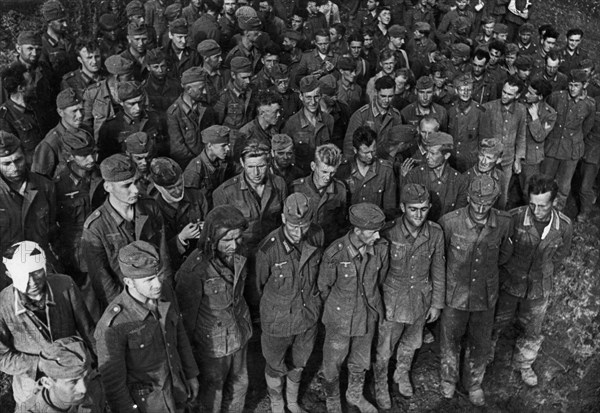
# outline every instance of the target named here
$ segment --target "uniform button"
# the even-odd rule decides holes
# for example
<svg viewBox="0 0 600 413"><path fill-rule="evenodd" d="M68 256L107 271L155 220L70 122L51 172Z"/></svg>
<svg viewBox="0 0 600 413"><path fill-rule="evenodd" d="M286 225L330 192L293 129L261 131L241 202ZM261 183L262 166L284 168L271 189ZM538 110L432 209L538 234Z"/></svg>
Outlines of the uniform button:
<svg viewBox="0 0 600 413"><path fill-rule="evenodd" d="M140 348L144 348L144 346L146 345L142 344L141 343Z"/></svg>
<svg viewBox="0 0 600 413"><path fill-rule="evenodd" d="M303 306L306 307L306 304L303 303Z"/></svg>
<svg viewBox="0 0 600 413"><path fill-rule="evenodd" d="M278 276L281 278L284 276L281 274Z"/></svg>
<svg viewBox="0 0 600 413"><path fill-rule="evenodd" d="M344 278L345 276L347 279L348 275L349 274L344 274Z"/></svg>
<svg viewBox="0 0 600 413"><path fill-rule="evenodd" d="M412 289L415 287L413 286L409 287Z"/></svg>
<svg viewBox="0 0 600 413"><path fill-rule="evenodd" d="M480 260L476 259L475 258L475 262L478 262Z"/></svg>
<svg viewBox="0 0 600 413"><path fill-rule="evenodd" d="M339 312L341 310L340 307L336 307L336 308Z"/></svg>
<svg viewBox="0 0 600 413"><path fill-rule="evenodd" d="M471 280L474 282L477 280L473 279Z"/></svg>

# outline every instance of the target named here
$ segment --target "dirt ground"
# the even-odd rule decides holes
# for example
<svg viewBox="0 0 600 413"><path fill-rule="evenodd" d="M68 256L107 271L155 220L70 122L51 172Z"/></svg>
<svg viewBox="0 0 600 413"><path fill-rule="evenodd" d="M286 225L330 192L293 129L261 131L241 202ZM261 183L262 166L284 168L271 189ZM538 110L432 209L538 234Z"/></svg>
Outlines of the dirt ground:
<svg viewBox="0 0 600 413"><path fill-rule="evenodd" d="M471 405L465 392L460 388L453 400L447 401L439 394L439 341L423 346L415 357L412 373L415 396L406 400L392 387L393 407L389 412L515 412L519 413L588 412L600 412L600 289L598 264L600 253L600 212L597 205L591 222L584 224L575 223L575 230L572 255L564 261L564 269L555 276L555 291L548 312L544 333L546 338L540 355L534 366L541 383L535 388L529 388L521 382L519 374L510 368L511 357L516 329L509 330L499 341L495 360L488 368L483 385L487 402L484 408L476 408ZM583 46L598 64L600 55L600 0L537 0L534 7L533 22L536 27L545 22L553 23L564 34L569 27L581 27L585 33ZM260 353L259 339L250 342L249 353L250 386L245 412L270 412L264 379L264 361ZM325 412L325 397L321 380L317 374L320 363L323 336L322 331L305 373L301 390L301 403L309 413ZM10 388L10 378L0 372L0 413L11 412L14 405ZM573 219L577 213L577 202L571 198L566 211ZM366 395L373 401L372 377L367 377ZM288 7L292 0L283 0ZM390 365L390 382L393 369ZM342 381L347 376L343 372Z"/></svg>

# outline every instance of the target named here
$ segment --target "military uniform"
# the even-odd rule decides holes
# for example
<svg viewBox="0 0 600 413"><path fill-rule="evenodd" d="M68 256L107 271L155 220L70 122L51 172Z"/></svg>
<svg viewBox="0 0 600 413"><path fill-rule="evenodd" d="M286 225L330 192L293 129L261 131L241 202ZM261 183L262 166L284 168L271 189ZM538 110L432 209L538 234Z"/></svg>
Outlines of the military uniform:
<svg viewBox="0 0 600 413"><path fill-rule="evenodd" d="M239 129L254 118L255 106L253 99L254 97L250 89L244 93L239 92L230 80L224 89L220 93L219 97L214 105L214 109L217 115L217 123L232 129Z"/></svg>
<svg viewBox="0 0 600 413"><path fill-rule="evenodd" d="M165 53L168 72L168 76L179 81L183 73L190 68L201 65L201 59L199 54L194 50L186 46L181 52L181 56L179 57L173 48L172 41L170 41L163 49Z"/></svg>
<svg viewBox="0 0 600 413"><path fill-rule="evenodd" d="M135 218L133 222L128 222L115 210L107 199L104 204L94 211L85 221L81 243L87 270L91 279L101 309L105 309L108 305L123 289L122 274L118 264L118 254L120 249L134 240L142 240L152 243L159 248L162 261L166 267L167 278L171 277L169 265L169 256L165 233L164 222L160 211L154 200L148 199L139 199L135 205Z"/></svg>
<svg viewBox="0 0 600 413"><path fill-rule="evenodd" d="M401 114L403 123L412 125L416 128L424 117L433 117L440 123L440 131L446 131L448 126L448 114L445 108L439 104L433 103L431 105L428 113L421 112L417 102L414 102L402 109Z"/></svg>
<svg viewBox="0 0 600 413"><path fill-rule="evenodd" d="M204 149L198 156L190 161L184 172L184 182L186 187L200 189L206 197L209 206L209 210L213 208L213 191L227 180L233 176L235 168L231 162L227 160L223 161L217 159L213 162L209 160Z"/></svg>
<svg viewBox="0 0 600 413"><path fill-rule="evenodd" d="M311 203L314 213L313 222L322 227L325 235L325 240L324 245L326 246L346 232L348 227L347 214L347 190L343 182L335 178L333 178L330 184L321 192L317 190L313 182L313 175L295 180L292 184L293 192L299 192L305 194Z"/></svg>
<svg viewBox="0 0 600 413"><path fill-rule="evenodd" d="M241 135L247 138L255 138L266 142L270 142L272 136L278 133L278 125L273 126L266 130L260 125L257 118L256 118L244 125L239 131Z"/></svg>
<svg viewBox="0 0 600 413"><path fill-rule="evenodd" d="M111 91L108 85L108 81L105 80L94 84L87 88L83 94L84 114L83 123L89 127L94 133L94 138L98 143L100 130L105 122L114 118L121 109L120 104L117 99L116 91Z"/></svg>
<svg viewBox="0 0 600 413"><path fill-rule="evenodd" d="M257 73L259 70L259 65L261 62L261 54L259 50L255 47L251 49L246 48L241 41L231 49L224 60L223 66L226 68L231 68L231 62L234 57L244 57L248 59L251 63L252 73Z"/></svg>
<svg viewBox="0 0 600 413"><path fill-rule="evenodd" d="M378 136L384 136L392 127L403 123L401 113L396 109L391 107L384 113L375 102L363 106L351 115L347 130L344 138L343 149L344 156L349 159L353 156L353 151L352 140L354 132L359 126L368 126L376 132Z"/></svg>
<svg viewBox="0 0 600 413"><path fill-rule="evenodd" d="M187 6L183 7L182 12L182 17L185 18L189 26L190 26L200 17L202 13L201 9L197 7L192 3L190 2Z"/></svg>
<svg viewBox="0 0 600 413"><path fill-rule="evenodd" d="M144 132L148 134L148 138L153 141L156 153L160 155L165 155L168 151L168 135L165 127L161 122L157 114L147 111L141 115L140 119L134 119L130 117L123 111L116 113L114 118L107 120L102 126L99 132L98 142L99 156L100 161L114 154L124 152L124 142L127 137L133 133L138 132Z"/></svg>
<svg viewBox="0 0 600 413"><path fill-rule="evenodd" d="M148 77L142 84L142 87L148 99L148 109L155 112L160 116L165 124L167 121L167 110L177 99L180 95L182 91L181 85L179 79L173 79L167 76L162 82L150 73Z"/></svg>
<svg viewBox="0 0 600 413"><path fill-rule="evenodd" d="M169 282L164 282L162 296L157 302L157 309L152 311L131 296L127 290L122 291L111 303L98 323L95 333L97 344L99 368L109 406L114 412L133 413L137 412L174 413L183 409L187 398L186 381L198 376L198 369L195 363L177 303Z"/></svg>
<svg viewBox="0 0 600 413"><path fill-rule="evenodd" d="M128 48L119 55L127 60L131 62L133 66L133 77L135 81L141 82L147 77L148 71L147 67L143 62L145 56L136 57L132 52L130 47ZM147 46L148 50L151 50L150 46ZM148 33L148 37L150 40L150 33Z"/></svg>
<svg viewBox="0 0 600 413"><path fill-rule="evenodd" d="M350 196L349 205L353 205L362 202L370 202L380 207L384 212L393 213L397 208L397 184L394 177L393 166L390 161L379 159L375 159L368 169L364 177L359 171L356 159L342 164L338 169L336 177L345 183Z"/></svg>
<svg viewBox="0 0 600 413"><path fill-rule="evenodd" d="M39 60L46 62L51 69L54 77L54 81L59 82L63 75L73 70L75 70L78 65L74 49L75 44L71 39L63 38L56 40L50 36L47 32L42 34L42 52Z"/></svg>
<svg viewBox="0 0 600 413"><path fill-rule="evenodd" d="M144 3L145 15L145 24L153 28L155 32L155 37L156 41L162 38L164 33L166 32L168 28L167 19L165 15L166 6L167 6L166 2L162 0L150 0Z"/></svg>
<svg viewBox="0 0 600 413"><path fill-rule="evenodd" d="M217 120L215 113L212 108L198 103L195 109L188 106L181 96L167 110L168 118L167 116L168 131L170 143L170 157L180 164L181 168L185 168L192 159L200 154L204 146L202 143L201 131L215 124Z"/></svg>
<svg viewBox="0 0 600 413"><path fill-rule="evenodd" d="M334 127L334 120L332 116L320 111L316 113L317 121L314 127L304 114L304 109L301 109L287 120L281 132L290 136L294 142L294 150L296 163L306 174L310 173L310 162L314 160L315 149L319 146L330 142Z"/></svg>
<svg viewBox="0 0 600 413"><path fill-rule="evenodd" d="M27 106L21 106L9 99L0 107L0 130L8 132L18 137L21 143L24 153L29 164L32 162L35 149L43 139L42 126L39 121L39 117L36 110Z"/></svg>
<svg viewBox="0 0 600 413"><path fill-rule="evenodd" d="M220 29L221 35L221 39L219 43L225 54L229 52L234 45L234 36L240 33L241 31L238 25L238 22L234 14L234 20L230 19L227 15L222 15L218 21Z"/></svg>
<svg viewBox="0 0 600 413"><path fill-rule="evenodd" d="M498 98L498 94L497 85L495 81L491 75L486 71L483 76L478 79L473 76L473 85L472 100L481 105L490 101L492 101Z"/></svg>
<svg viewBox="0 0 600 413"><path fill-rule="evenodd" d="M459 356L461 339L468 329L469 356L465 361L465 387L469 392L480 390L491 347L491 333L495 308L499 290L499 267L506 263L512 252L512 241L513 227L511 217L507 212L492 209L486 223L480 227L470 218L468 206L444 215L439 221L444 231L446 252L446 306L441 317L441 381L454 385L459 380Z"/></svg>
<svg viewBox="0 0 600 413"><path fill-rule="evenodd" d="M204 13L190 26L189 33L189 39L190 47L195 48L203 40L208 39L212 39L221 45L222 38L222 34L216 17L208 13Z"/></svg>
<svg viewBox="0 0 600 413"><path fill-rule="evenodd" d="M450 161L458 172L463 173L477 162L477 154L479 139L479 133L480 121L483 109L479 104L471 100L466 108L462 108L460 103L455 103L448 111L448 133L454 137L454 144L453 157Z"/></svg>
<svg viewBox="0 0 600 413"><path fill-rule="evenodd" d="M210 74L205 68L203 68L207 75L207 104L211 106L215 104L219 97L221 92L227 84L226 78L222 70L218 70Z"/></svg>
<svg viewBox="0 0 600 413"><path fill-rule="evenodd" d="M326 61L333 65L333 67L337 67L339 56L335 54L330 50L323 60L316 48L303 54L301 59L291 76L291 85L298 85L301 78L307 75L317 76L319 78L328 74L329 72L325 69ZM312 35L309 39L313 39Z"/></svg>
<svg viewBox="0 0 600 413"><path fill-rule="evenodd" d="M61 90L69 88L73 88L75 91L78 98L82 99L85 91L89 86L105 79L104 75L98 74L96 79L90 77L84 73L81 69L77 69L64 75L61 82Z"/></svg>
<svg viewBox="0 0 600 413"><path fill-rule="evenodd" d="M181 307L185 329L190 339L195 358L202 372L200 393L201 411L220 412L223 405L225 410L238 413L242 412L249 382L246 362L247 344L252 334L252 328L248 306L243 296L247 274L246 257L236 254L233 258L233 268L229 268L218 258L209 259L200 250L196 250L189 256L176 275L176 294Z"/></svg>
<svg viewBox="0 0 600 413"><path fill-rule="evenodd" d="M429 212L428 219L435 222L442 216L447 213L463 207L467 205L467 190L468 184L464 177L448 164L445 164L442 175L438 178L434 172L426 165L414 168L401 181L400 186L404 185L408 183L415 183L423 185L430 191L431 199L431 208Z"/></svg>

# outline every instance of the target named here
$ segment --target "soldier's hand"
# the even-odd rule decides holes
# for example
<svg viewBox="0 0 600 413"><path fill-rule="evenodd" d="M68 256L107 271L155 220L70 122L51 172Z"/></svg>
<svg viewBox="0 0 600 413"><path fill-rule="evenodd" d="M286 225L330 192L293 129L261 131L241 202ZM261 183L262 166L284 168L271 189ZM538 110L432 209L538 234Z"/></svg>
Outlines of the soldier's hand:
<svg viewBox="0 0 600 413"><path fill-rule="evenodd" d="M331 72L335 67L333 63L329 61L325 61L324 64L325 69L327 72Z"/></svg>
<svg viewBox="0 0 600 413"><path fill-rule="evenodd" d="M200 232L200 228L198 224L196 223L188 223L182 230L179 234L178 236L184 243L188 241L187 240L199 238Z"/></svg>
<svg viewBox="0 0 600 413"><path fill-rule="evenodd" d="M529 104L527 107L528 111L531 116L533 120L537 120L539 117L539 104L535 103L533 104Z"/></svg>
<svg viewBox="0 0 600 413"><path fill-rule="evenodd" d="M514 174L520 174L522 169L521 164L521 159L516 157L513 166L513 170Z"/></svg>
<svg viewBox="0 0 600 413"><path fill-rule="evenodd" d="M197 397L199 389L199 383L197 378L193 378L186 381L186 384L187 396L189 400L195 400Z"/></svg>
<svg viewBox="0 0 600 413"><path fill-rule="evenodd" d="M427 314L426 321L427 323L431 323L437 320L438 319L441 312L441 310L436 308L430 307Z"/></svg>
<svg viewBox="0 0 600 413"><path fill-rule="evenodd" d="M401 173L402 177L405 177L408 173L415 165L415 159L413 158L406 158L408 159L404 160L401 166Z"/></svg>

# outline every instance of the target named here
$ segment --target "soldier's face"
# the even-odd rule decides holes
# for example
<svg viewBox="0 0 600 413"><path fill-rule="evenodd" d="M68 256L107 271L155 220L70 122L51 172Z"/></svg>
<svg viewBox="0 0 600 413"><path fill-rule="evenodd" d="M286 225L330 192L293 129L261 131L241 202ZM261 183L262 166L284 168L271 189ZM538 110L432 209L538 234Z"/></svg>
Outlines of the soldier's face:
<svg viewBox="0 0 600 413"><path fill-rule="evenodd" d="M501 51L494 49L490 49L489 53L490 55L489 65L491 66L495 66L499 61L503 54Z"/></svg>
<svg viewBox="0 0 600 413"><path fill-rule="evenodd" d="M289 78L286 78L282 79L276 79L274 82L275 85L277 90L280 94L282 94L286 93L289 87Z"/></svg>
<svg viewBox="0 0 600 413"><path fill-rule="evenodd" d="M373 47L374 39L372 36L368 35L364 35L364 41L363 45L365 49L372 49Z"/></svg>
<svg viewBox="0 0 600 413"><path fill-rule="evenodd" d="M378 3L377 1L373 0L368 0L367 3L367 8L369 11L373 11L377 7Z"/></svg>
<svg viewBox="0 0 600 413"><path fill-rule="evenodd" d="M150 154L151 153L147 152L146 153L136 154L130 154L130 158L133 160L136 165L137 169L142 173L146 173L148 169L148 165L150 160Z"/></svg>
<svg viewBox="0 0 600 413"><path fill-rule="evenodd" d="M545 68L546 74L551 78L555 76L558 71L559 66L560 62L559 59L553 60L549 58L547 60L546 58Z"/></svg>
<svg viewBox="0 0 600 413"><path fill-rule="evenodd" d="M409 204L401 203L400 206L401 210L403 213L403 218L406 223L415 228L419 228L423 225L426 220L428 213L430 209L430 201L428 200L421 203L407 203Z"/></svg>
<svg viewBox="0 0 600 413"><path fill-rule="evenodd" d="M553 199L551 191L540 194L529 194L529 208L531 212L534 216L537 221L545 222L549 220L552 210Z"/></svg>
<svg viewBox="0 0 600 413"><path fill-rule="evenodd" d="M178 50L182 50L185 48L188 36L187 34L173 34L169 33L169 37L171 40L174 47Z"/></svg>
<svg viewBox="0 0 600 413"><path fill-rule="evenodd" d="M223 11L230 16L235 14L236 8L236 0L224 0L223 5Z"/></svg>
<svg viewBox="0 0 600 413"><path fill-rule="evenodd" d="M148 68L151 74L158 79L162 80L166 77L167 73L167 66L165 61L164 60L158 63L149 65Z"/></svg>
<svg viewBox="0 0 600 413"><path fill-rule="evenodd" d="M249 88L252 75L251 73L240 73L234 74L232 73L235 86L240 90L244 92L248 90Z"/></svg>
<svg viewBox="0 0 600 413"><path fill-rule="evenodd" d="M141 35L127 36L130 47L138 53L141 54L145 54L146 52L148 40L148 36L144 34L145 35Z"/></svg>
<svg viewBox="0 0 600 413"><path fill-rule="evenodd" d="M276 55L267 54L262 58L262 62L266 73L270 73L274 66L274 65L279 63L279 57L280 56Z"/></svg>
<svg viewBox="0 0 600 413"><path fill-rule="evenodd" d="M569 36L567 40L567 46L569 50L574 51L578 48L582 40L582 36L578 34L574 34L570 36Z"/></svg>
<svg viewBox="0 0 600 413"><path fill-rule="evenodd" d="M206 82L202 81L198 82L191 83L185 86L185 91L191 98L195 102L199 102L206 101L207 99Z"/></svg>
<svg viewBox="0 0 600 413"><path fill-rule="evenodd" d="M24 44L25 45L17 45L16 48L20 58L22 61L28 64L35 65L39 60L41 54L42 48L41 46Z"/></svg>
<svg viewBox="0 0 600 413"><path fill-rule="evenodd" d="M48 390L51 398L60 402L61 405L72 406L79 405L87 395L87 380L85 376L75 378L69 379L58 379L46 378L49 380L43 380L43 384Z"/></svg>
<svg viewBox="0 0 600 413"><path fill-rule="evenodd" d="M115 200L127 205L134 205L138 200L140 193L138 186L139 182L139 178L136 174L136 176L125 181L115 182L105 182L104 186L106 190L110 195Z"/></svg>
<svg viewBox="0 0 600 413"><path fill-rule="evenodd" d="M338 168L334 166L328 165L320 161L314 162L314 160L311 164L311 169L313 172L313 181L318 190L319 189L326 187L331 183L336 172Z"/></svg>
<svg viewBox="0 0 600 413"><path fill-rule="evenodd" d="M531 70L517 69L517 73L516 73L518 78L525 82L530 78L531 74Z"/></svg>
<svg viewBox="0 0 600 413"><path fill-rule="evenodd" d="M143 95L138 97L134 98L121 102L125 113L129 116L134 119L138 119L141 115L144 109L144 99Z"/></svg>
<svg viewBox="0 0 600 413"><path fill-rule="evenodd" d="M245 35L251 45L255 45L261 33L261 31L259 30L248 30Z"/></svg>
<svg viewBox="0 0 600 413"><path fill-rule="evenodd" d="M463 10L467 5L467 0L457 0L456 3L456 5L459 10Z"/></svg>
<svg viewBox="0 0 600 413"><path fill-rule="evenodd" d="M102 32L105 39L106 39L113 42L117 40L118 36L118 31L116 30L103 30Z"/></svg>
<svg viewBox="0 0 600 413"><path fill-rule="evenodd" d="M381 11L378 17L378 21L382 24L385 25L389 25L389 24L391 20L391 12L388 10L384 10L382 11Z"/></svg>
<svg viewBox="0 0 600 413"><path fill-rule="evenodd" d="M475 56L472 61L472 72L474 76L479 77L484 73L486 65L486 59L479 59Z"/></svg>
<svg viewBox="0 0 600 413"><path fill-rule="evenodd" d="M77 59L82 66L83 69L91 73L96 73L100 70L101 66L101 55L99 50L88 51L87 48L82 48Z"/></svg>
<svg viewBox="0 0 600 413"><path fill-rule="evenodd" d="M244 170L245 177L249 182L251 184L257 185L261 184L265 181L266 175L268 168L268 160L266 155L256 157L248 157L245 159L241 160L241 164Z"/></svg>
<svg viewBox="0 0 600 413"><path fill-rule="evenodd" d="M382 89L378 91L377 92L377 103L381 108L385 110L389 109L390 106L393 99L395 87L390 89Z"/></svg>
<svg viewBox="0 0 600 413"><path fill-rule="evenodd" d="M63 18L58 20L54 20L49 23L50 29L57 33L62 35L66 33L68 27L66 18Z"/></svg>
<svg viewBox="0 0 600 413"><path fill-rule="evenodd" d="M160 298L162 292L163 278L159 275L154 275L154 276L137 279L132 279L126 278L131 281L126 285L130 288L134 287L133 288L142 296L148 299L156 300Z"/></svg>
<svg viewBox="0 0 600 413"><path fill-rule="evenodd" d="M581 96L584 90L584 88L585 84L581 82L569 82L568 87L569 94L571 98L575 99L580 96Z"/></svg>
<svg viewBox="0 0 600 413"><path fill-rule="evenodd" d="M93 153L88 155L83 156L79 155L73 155L73 162L80 168L85 171L91 171L96 166L97 160L97 153Z"/></svg>
<svg viewBox="0 0 600 413"><path fill-rule="evenodd" d="M442 145L434 145L426 147L426 152L425 156L427 164L429 168L434 169L439 167L443 165L448 158L450 154L444 153L442 151Z"/></svg>
<svg viewBox="0 0 600 413"><path fill-rule="evenodd" d="M526 45L530 43L532 36L532 34L528 32L523 32L525 33L520 33L518 34L519 40L521 44Z"/></svg>
<svg viewBox="0 0 600 413"><path fill-rule="evenodd" d="M505 61L508 66L512 66L516 62L517 56L517 54L511 53L505 55Z"/></svg>
<svg viewBox="0 0 600 413"><path fill-rule="evenodd" d="M175 184L169 186L165 186L164 188L168 194L172 197L176 199L178 199L183 196L184 192L184 183L182 175Z"/></svg>
<svg viewBox="0 0 600 413"><path fill-rule="evenodd" d="M434 132L439 131L439 124L436 122L421 121L419 125L418 131L420 136L420 138L422 145L425 140L426 140L430 133Z"/></svg>
<svg viewBox="0 0 600 413"><path fill-rule="evenodd" d="M283 169L287 168L291 166L294 158L293 148L293 144L288 146L272 152L273 158L275 163L279 168Z"/></svg>
<svg viewBox="0 0 600 413"><path fill-rule="evenodd" d="M281 107L278 102L267 106L261 106L259 109L259 113L268 126L273 126L278 123L281 116Z"/></svg>
<svg viewBox="0 0 600 413"><path fill-rule="evenodd" d="M433 87L429 88L423 89L417 89L417 100L419 105L423 107L428 107L432 104L433 94Z"/></svg>
<svg viewBox="0 0 600 413"><path fill-rule="evenodd" d="M212 56L209 56L204 59L205 64L213 71L214 71L218 70L221 66L223 59L222 60L222 55L220 53Z"/></svg>
<svg viewBox="0 0 600 413"><path fill-rule="evenodd" d="M459 97L460 101L467 102L471 100L473 88L472 85L462 85L457 88L457 93Z"/></svg>
<svg viewBox="0 0 600 413"><path fill-rule="evenodd" d="M356 69L352 70L340 70L343 80L349 84L353 84L355 82L356 78Z"/></svg>
<svg viewBox="0 0 600 413"><path fill-rule="evenodd" d="M390 58L380 63L381 64L382 70L386 75L390 75L394 70L395 64L395 57L390 57Z"/></svg>
<svg viewBox="0 0 600 413"><path fill-rule="evenodd" d="M501 101L502 105L508 105L517 100L520 95L518 91L519 90L518 86L511 86L510 84L506 83L505 83L503 87L501 97Z"/></svg>
<svg viewBox="0 0 600 413"><path fill-rule="evenodd" d="M400 49L403 45L405 42L405 41L404 37L392 37L391 36L390 41L392 44L396 49Z"/></svg>
<svg viewBox="0 0 600 413"><path fill-rule="evenodd" d="M284 231L286 236L292 243L297 244L301 242L306 236L310 227L310 223L305 224L301 225L291 224L285 217L282 213L282 221L284 224Z"/></svg>
<svg viewBox="0 0 600 413"><path fill-rule="evenodd" d="M33 300L39 301L46 288L46 269L41 269L36 271L29 273L29 278L27 287L26 291L26 295Z"/></svg>
<svg viewBox="0 0 600 413"><path fill-rule="evenodd" d="M355 228L354 231L358 238L361 243L367 246L373 246L380 237L379 230L366 230Z"/></svg>
<svg viewBox="0 0 600 413"><path fill-rule="evenodd" d="M350 52L351 57L355 59L359 58L362 51L362 49L363 43L359 41L352 41L349 46Z"/></svg>
<svg viewBox="0 0 600 413"><path fill-rule="evenodd" d="M531 104L537 103L538 102L542 100L542 96L537 93L537 91L530 86L528 86L528 89L525 96L526 102L526 103Z"/></svg>
<svg viewBox="0 0 600 413"><path fill-rule="evenodd" d="M329 32L330 36L330 41L334 43L341 39L336 29L334 28L330 28Z"/></svg>
<svg viewBox="0 0 600 413"><path fill-rule="evenodd" d="M316 36L315 39L315 45L319 53L323 54L327 54L329 50L330 42L330 37L328 36Z"/></svg>
<svg viewBox="0 0 600 413"><path fill-rule="evenodd" d="M57 109L58 113L61 118L63 123L73 128L80 128L83 118L83 104L82 103L76 105L68 107L64 109Z"/></svg>
<svg viewBox="0 0 600 413"><path fill-rule="evenodd" d="M479 200L473 199L468 195L469 208L469 212L472 218L476 221L483 221L488 217L489 213L492 208L496 198L489 200Z"/></svg>
<svg viewBox="0 0 600 413"><path fill-rule="evenodd" d="M489 37L490 37L493 35L493 31L495 24L496 23L492 22L482 26L482 29L485 35Z"/></svg>
<svg viewBox="0 0 600 413"><path fill-rule="evenodd" d="M356 160L364 165L372 165L375 160L375 156L377 147L376 140L369 146L363 145L365 144L360 145L359 149L353 148L356 158Z"/></svg>
<svg viewBox="0 0 600 413"><path fill-rule="evenodd" d="M477 169L482 173L487 173L491 171L496 165L500 159L500 155L495 153L479 152L478 155L478 160Z"/></svg>
<svg viewBox="0 0 600 413"><path fill-rule="evenodd" d="M319 108L319 103L321 99L321 95L320 88L316 88L315 90L309 92L301 93L300 96L302 102L305 108L311 113L316 113Z"/></svg>
<svg viewBox="0 0 600 413"><path fill-rule="evenodd" d="M228 143L209 143L208 142L207 147L218 159L223 160L226 158L230 150L230 144Z"/></svg>
<svg viewBox="0 0 600 413"><path fill-rule="evenodd" d="M0 157L0 172L2 176L6 180L11 183L17 183L22 182L26 175L27 167L24 155L22 149L18 149L16 152L8 156Z"/></svg>
<svg viewBox="0 0 600 413"><path fill-rule="evenodd" d="M293 15L291 19L291 26L292 30L298 31L301 32L303 27L304 21L302 18L296 15Z"/></svg>
<svg viewBox="0 0 600 413"><path fill-rule="evenodd" d="M307 4L307 10L309 13L310 14L315 14L318 10L317 11L317 6L315 1L308 1Z"/></svg>
<svg viewBox="0 0 600 413"><path fill-rule="evenodd" d="M217 247L217 251L222 255L229 258L233 257L240 247L243 241L242 236L243 233L241 229L235 229L233 230L229 230L218 242Z"/></svg>
<svg viewBox="0 0 600 413"><path fill-rule="evenodd" d="M557 40L556 38L548 37L542 41L542 48L545 53L547 53L554 49L555 49Z"/></svg>
<svg viewBox="0 0 600 413"><path fill-rule="evenodd" d="M395 77L394 82L395 80L395 93L397 94L401 94L405 91L407 83L407 79L404 75L400 75Z"/></svg>

